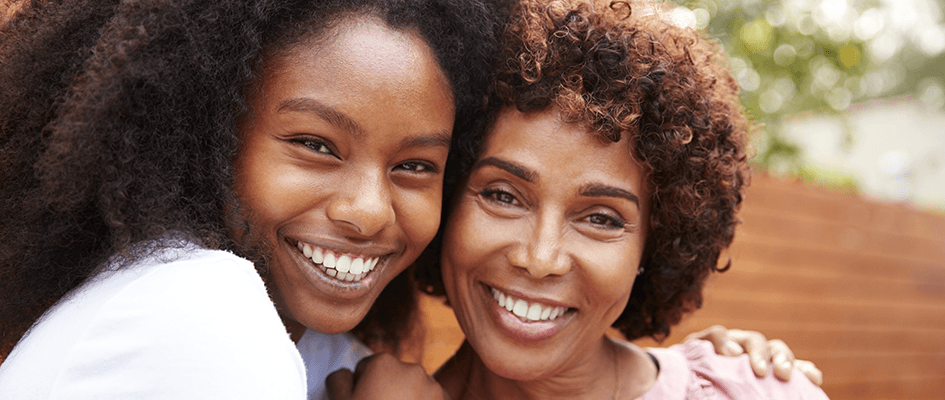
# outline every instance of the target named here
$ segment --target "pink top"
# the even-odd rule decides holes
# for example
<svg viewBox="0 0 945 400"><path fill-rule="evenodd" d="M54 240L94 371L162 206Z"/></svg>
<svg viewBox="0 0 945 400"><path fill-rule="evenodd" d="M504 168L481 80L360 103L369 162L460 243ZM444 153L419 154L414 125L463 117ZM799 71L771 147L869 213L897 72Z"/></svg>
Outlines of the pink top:
<svg viewBox="0 0 945 400"><path fill-rule="evenodd" d="M801 373L796 371L789 382L781 381L770 372L765 378L757 378L752 371L747 355L732 357L717 355L712 344L702 340L694 340L667 348L650 348L645 350L655 357L661 370L653 387L637 400L659 400L746 399L754 400L759 399L827 399L826 394Z"/></svg>

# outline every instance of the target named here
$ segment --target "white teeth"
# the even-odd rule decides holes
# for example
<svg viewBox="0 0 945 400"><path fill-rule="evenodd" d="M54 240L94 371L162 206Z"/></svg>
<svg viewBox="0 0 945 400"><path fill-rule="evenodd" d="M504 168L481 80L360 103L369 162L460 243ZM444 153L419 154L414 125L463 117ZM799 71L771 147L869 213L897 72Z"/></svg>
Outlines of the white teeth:
<svg viewBox="0 0 945 400"><path fill-rule="evenodd" d="M304 254L306 258L311 258L312 256L313 251L312 247L306 244L304 244L302 249Z"/></svg>
<svg viewBox="0 0 945 400"><path fill-rule="evenodd" d="M525 301L520 299L515 301L512 312L516 315L523 318L527 316L528 307L528 303Z"/></svg>
<svg viewBox="0 0 945 400"><path fill-rule="evenodd" d="M323 271L330 276L342 281L359 281L375 268L379 261L379 258L374 258L354 257L350 255L337 255L333 252L302 242L297 242L297 247L305 256L309 258Z"/></svg>
<svg viewBox="0 0 945 400"><path fill-rule="evenodd" d="M351 259L347 255L343 255L337 258L335 268L340 272L349 272L351 265ZM351 273L355 273L353 270Z"/></svg>
<svg viewBox="0 0 945 400"><path fill-rule="evenodd" d="M534 303L529 306L526 317L531 320L539 320L542 312L542 307L539 303Z"/></svg>
<svg viewBox="0 0 945 400"><path fill-rule="evenodd" d="M554 307L543 305L539 303L530 303L521 299L516 299L501 292L496 289L492 288L491 291L499 306L504 308L515 315L525 320L531 321L554 320L558 317L566 313L567 308L563 307Z"/></svg>
<svg viewBox="0 0 945 400"><path fill-rule="evenodd" d="M359 274L363 272L364 270L364 264L362 258L358 258L351 262L351 265L350 272L355 274ZM347 259L346 255L344 258Z"/></svg>

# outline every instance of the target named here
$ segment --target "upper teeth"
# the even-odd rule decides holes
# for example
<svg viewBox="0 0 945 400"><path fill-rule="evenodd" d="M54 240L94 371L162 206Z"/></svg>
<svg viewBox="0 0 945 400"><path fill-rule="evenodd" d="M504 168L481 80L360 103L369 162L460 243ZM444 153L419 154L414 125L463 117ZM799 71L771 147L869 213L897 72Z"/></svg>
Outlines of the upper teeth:
<svg viewBox="0 0 945 400"><path fill-rule="evenodd" d="M554 307L545 305L535 302L530 303L521 299L516 299L493 288L491 291L499 306L504 308L519 317L530 321L549 320L553 320L562 315L568 310L564 307Z"/></svg>
<svg viewBox="0 0 945 400"><path fill-rule="evenodd" d="M343 281L358 281L365 277L377 264L380 259L377 257L370 258L358 257L345 254L337 254L329 250L320 248L316 246L301 242L297 242L297 246L304 256L311 259L323 271L330 276Z"/></svg>

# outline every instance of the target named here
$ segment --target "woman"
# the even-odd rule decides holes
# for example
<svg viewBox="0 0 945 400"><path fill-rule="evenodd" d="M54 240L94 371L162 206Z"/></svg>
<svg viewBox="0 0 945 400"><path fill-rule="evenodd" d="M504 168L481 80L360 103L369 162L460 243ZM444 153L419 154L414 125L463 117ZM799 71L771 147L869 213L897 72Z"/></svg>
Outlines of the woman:
<svg viewBox="0 0 945 400"><path fill-rule="evenodd" d="M718 47L689 30L671 26L659 5L643 1L613 2L526 0L514 13L503 44L489 102L492 116L481 138L466 143L465 176L454 195L443 238L442 282L467 341L437 376L453 399L502 398L578 399L826 398L822 391L800 375L786 384L772 377L756 378L745 359L717 357L708 344L693 342L672 348L645 350L606 334L614 326L628 339L650 336L663 339L684 314L700 306L704 279L718 268L719 253L731 243L737 221L736 214L749 173L744 144L749 125L739 105L737 83L725 69Z"/></svg>
<svg viewBox="0 0 945 400"><path fill-rule="evenodd" d="M85 1L26 4L2 28L0 131L0 181L4 185L0 205L0 344L0 397L8 398L301 398L307 395L303 362L286 333L298 341L307 327L327 334L348 331L361 321L386 285L412 262L437 232L443 172L453 129L462 130L482 99L494 24L488 8L476 1L197 1ZM391 395L407 398L438 397L442 390L419 368L390 362L378 364L400 385L383 385L392 378L371 374ZM363 331L397 336L409 319L410 297L389 307L398 312Z"/></svg>

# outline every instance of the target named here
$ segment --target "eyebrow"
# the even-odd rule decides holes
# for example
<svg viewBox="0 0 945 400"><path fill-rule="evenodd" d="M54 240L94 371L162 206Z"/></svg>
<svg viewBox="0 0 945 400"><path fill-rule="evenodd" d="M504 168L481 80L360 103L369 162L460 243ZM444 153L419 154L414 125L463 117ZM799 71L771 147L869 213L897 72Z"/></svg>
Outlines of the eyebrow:
<svg viewBox="0 0 945 400"><path fill-rule="evenodd" d="M342 112L330 106L324 104L312 98L295 98L284 101L280 104L277 110L278 113L289 112L298 112L311 113L316 115L330 124L343 130L358 138L363 138L365 134L364 129L355 121Z"/></svg>
<svg viewBox="0 0 945 400"><path fill-rule="evenodd" d="M625 199L635 203L639 208L640 204L640 200L636 195L626 190L617 187L599 184L588 184L581 188L579 192L580 195L590 197L613 197Z"/></svg>
<svg viewBox="0 0 945 400"><path fill-rule="evenodd" d="M448 149L451 143L451 134L448 132L435 132L428 135L420 135L408 137L401 141L401 148L436 147L444 147Z"/></svg>
<svg viewBox="0 0 945 400"><path fill-rule="evenodd" d="M509 161L494 157L489 157L479 161L473 166L473 171L485 166L491 166L499 168L506 171L519 178L529 183L535 183L538 179L538 174L522 165Z"/></svg>

